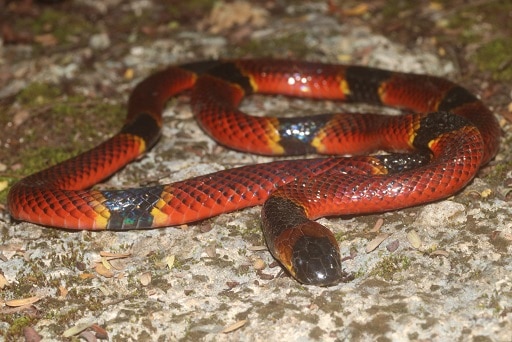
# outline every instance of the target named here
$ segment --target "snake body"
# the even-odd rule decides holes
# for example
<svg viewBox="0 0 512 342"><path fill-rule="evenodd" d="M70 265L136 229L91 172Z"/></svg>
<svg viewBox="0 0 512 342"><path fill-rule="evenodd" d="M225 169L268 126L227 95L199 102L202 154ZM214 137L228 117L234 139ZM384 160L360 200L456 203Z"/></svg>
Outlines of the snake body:
<svg viewBox="0 0 512 342"><path fill-rule="evenodd" d="M326 216L382 212L421 204L445 198L457 192L473 179L480 167L493 158L499 148L500 128L494 115L478 98L462 87L443 78L364 67L281 60L233 60L199 62L169 67L148 77L136 86L129 98L127 118L120 132L91 150L21 180L12 187L8 196L8 207L13 218L48 226L85 230L120 230L165 227L196 221L251 206L262 205L262 228L269 250L293 277L304 284L333 285L343 277L338 245L332 233L314 220ZM96 190L92 187L141 155L158 141L162 124L162 112L168 99L186 90L191 90L190 103L197 120L204 130L221 144L237 150L265 155L297 155L314 153L329 155L356 155L360 156L288 160L238 167L166 185L120 190ZM237 108L244 97L253 93L274 94L390 106L403 109L406 114L398 116L340 113L297 118L255 117L242 112ZM391 152L383 155L364 155L379 150Z"/></svg>

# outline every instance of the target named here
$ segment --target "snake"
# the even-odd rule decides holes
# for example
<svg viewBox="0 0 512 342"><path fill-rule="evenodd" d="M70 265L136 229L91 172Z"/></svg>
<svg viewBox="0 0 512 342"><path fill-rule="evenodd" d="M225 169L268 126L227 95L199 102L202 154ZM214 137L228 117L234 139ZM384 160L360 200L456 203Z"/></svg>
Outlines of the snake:
<svg viewBox="0 0 512 342"><path fill-rule="evenodd" d="M173 226L195 222L248 207L261 205L261 226L267 246L272 255L293 278L305 285L329 286L337 284L344 279L338 242L331 230L316 221L320 217L361 215L390 211L441 200L459 192L498 151L501 132L498 121L489 108L471 92L446 78L381 69L365 66L278 59L233 59L200 61L170 66L145 78L135 86L128 99L126 119L118 133L88 151L21 179L9 189L7 207L13 219L45 226L76 230L112 230L119 231ZM243 152L272 156L304 155L303 159L283 158L271 162L241 166L172 183L136 188L102 190L94 186L141 156L159 140L163 123L162 113L170 99L186 91L190 98L190 107L202 129L221 145ZM371 107L394 107L400 115L389 115L370 110L359 113L344 111L299 117L287 115L281 116L250 115L238 109L244 98L255 93L304 98L314 101L334 101L367 104Z"/></svg>

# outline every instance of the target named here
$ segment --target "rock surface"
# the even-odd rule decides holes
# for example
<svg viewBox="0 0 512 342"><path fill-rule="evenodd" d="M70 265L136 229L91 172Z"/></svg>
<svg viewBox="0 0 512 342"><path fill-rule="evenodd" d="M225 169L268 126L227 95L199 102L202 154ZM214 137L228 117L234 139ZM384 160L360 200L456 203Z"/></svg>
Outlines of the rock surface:
<svg viewBox="0 0 512 342"><path fill-rule="evenodd" d="M333 230L339 241L346 271L356 276L352 281L327 288L304 286L283 275L264 245L259 228L259 207L219 216L199 223L160 230L120 232L68 232L12 221L4 207L0 212L1 243L0 248L0 331L9 339L19 340L31 330L15 331L15 324L27 326L46 339L55 340L63 336L102 337L104 328L111 340L300 341L318 340L383 341L427 340L438 341L470 340L512 341L512 210L504 192L504 180L485 175L501 166L510 173L506 148L482 175L454 198L420 207L365 217L320 219L321 223ZM78 94L92 102L123 104L135 83L158 68L195 59L246 56L288 57L337 63L350 63L445 76L460 82L463 71L453 57L441 56L433 44L418 41L407 46L373 30L361 19L373 12L343 18L329 11L325 2L289 2L280 14L251 2L220 2L193 25L180 25L180 21L145 29L156 38L120 40L115 31L101 29L84 45L68 50L51 49L46 53L36 53L30 45L0 47L1 69L14 74L1 86L0 98L10 98L35 82L73 88L69 94ZM150 182L166 183L243 164L263 162L271 159L239 153L218 146L202 132L193 119L185 97L172 101L165 113L165 126L161 142L144 157L109 180L105 187L141 186ZM243 103L243 109L251 113L291 113L295 115L336 110L338 104L256 96ZM114 6L128 6L132 15L155 13L157 5L143 1L94 1L95 13L110 12ZM6 112L12 125L25 125L28 119L18 98ZM99 137L74 136L61 129L55 133L70 144L86 143L92 146ZM366 246L380 233L388 234L379 245L367 253ZM3 174L16 168L15 161L2 158ZM23 306L9 306L11 300L34 299ZM118 128L107 126L100 136L107 136ZM52 130L39 140L53 143ZM13 58L23 54L33 54L34 58ZM506 141L511 138L509 127L505 125ZM252 51L243 42L252 41L255 47ZM42 101L50 111L56 104ZM91 120L104 120L96 112ZM469 84L471 91L485 91ZM32 108L29 115L39 115ZM14 144L3 140L2 145Z"/></svg>

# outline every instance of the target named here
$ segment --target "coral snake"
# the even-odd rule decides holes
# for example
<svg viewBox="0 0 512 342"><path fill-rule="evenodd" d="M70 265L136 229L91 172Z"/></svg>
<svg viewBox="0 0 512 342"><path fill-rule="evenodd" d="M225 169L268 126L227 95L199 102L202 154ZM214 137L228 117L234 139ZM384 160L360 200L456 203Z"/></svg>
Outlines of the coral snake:
<svg viewBox="0 0 512 342"><path fill-rule="evenodd" d="M192 222L251 206L262 205L262 228L269 250L293 277L303 284L330 285L338 283L343 275L338 244L329 230L313 220L326 216L382 212L421 204L448 197L463 188L497 152L501 133L497 120L489 109L469 91L445 79L431 76L396 72L360 66L348 66L285 60L234 60L198 62L169 67L148 77L136 86L129 98L127 118L120 132L91 150L21 180L12 187L8 195L8 207L13 218L48 226L85 230L121 230L163 227ZM165 104L172 96L190 89L191 108L202 128L219 143L237 150L265 155L289 155L316 154L349 156L277 161L234 168L165 185L119 190L97 190L89 188L111 175L149 149L159 138ZM252 93L277 94L309 98L357 102L402 108L403 115L356 114L344 113L285 118L249 116L237 108L244 97ZM372 155L373 150L389 152Z"/></svg>

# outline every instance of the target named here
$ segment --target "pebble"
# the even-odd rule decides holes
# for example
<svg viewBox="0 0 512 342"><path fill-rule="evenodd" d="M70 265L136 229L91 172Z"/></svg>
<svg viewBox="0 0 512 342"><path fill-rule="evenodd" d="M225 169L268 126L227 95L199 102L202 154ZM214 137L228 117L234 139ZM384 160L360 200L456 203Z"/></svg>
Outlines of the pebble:
<svg viewBox="0 0 512 342"><path fill-rule="evenodd" d="M92 49L97 50L103 50L107 48L111 45L111 42L109 37L108 34L104 33L100 33L98 34L92 35L89 40L89 45Z"/></svg>

